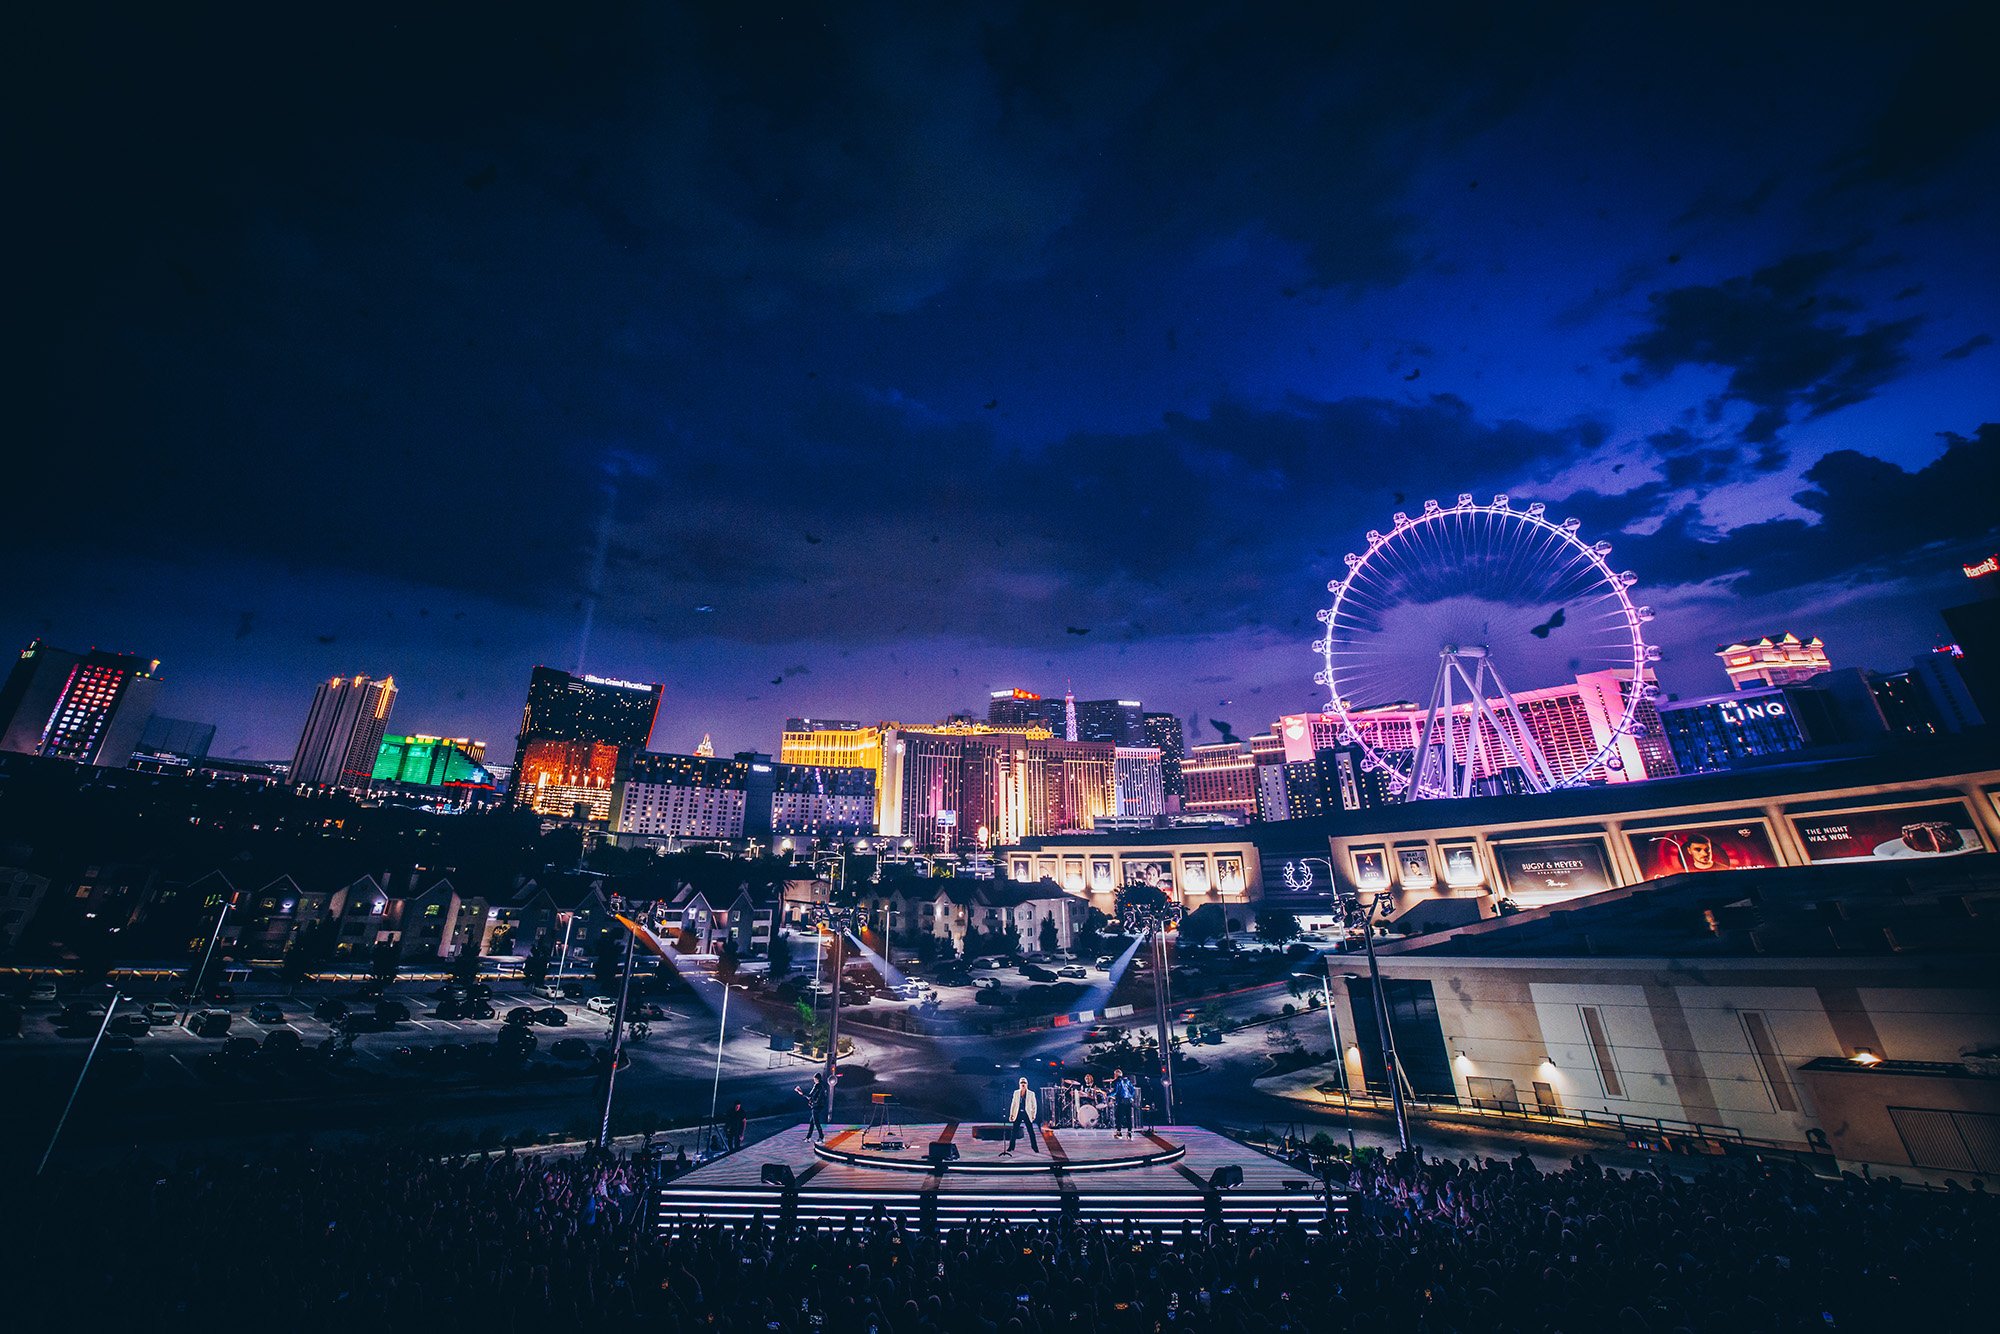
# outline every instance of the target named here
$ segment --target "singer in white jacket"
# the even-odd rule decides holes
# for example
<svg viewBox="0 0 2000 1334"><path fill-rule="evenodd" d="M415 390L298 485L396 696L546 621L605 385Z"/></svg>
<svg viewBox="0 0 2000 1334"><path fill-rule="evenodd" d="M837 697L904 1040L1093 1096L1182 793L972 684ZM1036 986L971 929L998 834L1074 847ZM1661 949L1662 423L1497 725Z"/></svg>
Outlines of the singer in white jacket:
<svg viewBox="0 0 2000 1334"><path fill-rule="evenodd" d="M1008 1114L1008 1143L1001 1156L1011 1156L1024 1129L1027 1141L1032 1151L1039 1153L1035 1127L1038 1114L1037 1098L1026 1077L1021 1077L1013 1093Z"/></svg>

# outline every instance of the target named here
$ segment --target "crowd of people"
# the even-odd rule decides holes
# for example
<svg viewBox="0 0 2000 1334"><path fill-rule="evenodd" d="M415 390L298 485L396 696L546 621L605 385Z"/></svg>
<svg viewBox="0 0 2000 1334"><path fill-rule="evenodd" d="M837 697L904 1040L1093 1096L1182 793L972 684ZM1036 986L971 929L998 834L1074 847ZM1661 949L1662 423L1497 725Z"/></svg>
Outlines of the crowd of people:
<svg viewBox="0 0 2000 1334"><path fill-rule="evenodd" d="M1993 1197L1979 1190L1928 1191L1878 1179L1828 1182L1776 1171L1618 1174L1584 1159L1548 1174L1524 1159L1451 1162L1414 1156L1358 1167L1344 1223L1275 1219L1261 1226L1186 1225L1168 1230L1064 1221L992 1222L929 1235L878 1211L830 1231L782 1233L775 1214L743 1227L677 1222L663 1234L650 1225L649 1190L687 1162L649 1151L616 1160L508 1154L439 1159L399 1151L298 1149L241 1162L212 1159L11 1181L6 1195L17 1327L183 1330L248 1319L279 1330L506 1331L612 1327L760 1334L1288 1334L1295 1331L1721 1331L1993 1327L1984 1266L2000 1236Z"/></svg>

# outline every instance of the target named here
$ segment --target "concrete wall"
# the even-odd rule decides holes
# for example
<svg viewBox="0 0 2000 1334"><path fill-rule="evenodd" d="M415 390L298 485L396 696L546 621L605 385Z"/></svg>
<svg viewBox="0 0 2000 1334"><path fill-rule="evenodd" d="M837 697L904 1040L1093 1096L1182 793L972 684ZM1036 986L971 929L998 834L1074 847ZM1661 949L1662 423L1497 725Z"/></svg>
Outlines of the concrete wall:
<svg viewBox="0 0 2000 1334"><path fill-rule="evenodd" d="M1568 959L1419 959L1390 957L1380 961L1384 977L1430 980L1459 1097L1470 1100L1470 1077L1512 1080L1520 1101L1532 1109L1536 1081L1552 1085L1564 1109L1725 1126L1747 1135L1803 1145L1814 1128L1831 1134L1855 1116L1851 1105L1830 1119L1799 1067L1819 1057L1847 1058L1864 1045L1886 1060L1954 1062L1968 1052L2000 1043L2000 961L1989 959L1731 959L1676 966L1666 960ZM1607 1092L1586 1030L1582 1007L1595 1007L1604 1026L1619 1092ZM1344 1046L1352 1044L1357 1018L1338 980L1344 971L1364 971L1350 955L1330 956ZM1775 1049L1781 1086L1775 1088L1752 1042L1745 1015L1759 1015ZM1374 1018L1364 1007L1357 1020L1372 1027Z"/></svg>

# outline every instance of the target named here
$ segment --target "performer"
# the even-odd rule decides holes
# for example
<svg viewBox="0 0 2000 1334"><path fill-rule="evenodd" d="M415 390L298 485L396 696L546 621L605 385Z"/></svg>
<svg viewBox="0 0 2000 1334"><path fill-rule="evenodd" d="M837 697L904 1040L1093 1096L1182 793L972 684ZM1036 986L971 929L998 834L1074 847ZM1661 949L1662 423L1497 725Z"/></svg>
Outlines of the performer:
<svg viewBox="0 0 2000 1334"><path fill-rule="evenodd" d="M1036 1138L1037 1098L1026 1077L1021 1077L1011 1099L1008 1115L1008 1143L1001 1156L1011 1156L1024 1128L1031 1150L1039 1154L1039 1149Z"/></svg>
<svg viewBox="0 0 2000 1334"><path fill-rule="evenodd" d="M733 1104L725 1118L724 1127L729 1149L732 1153L742 1150L747 1128L747 1115L740 1101Z"/></svg>
<svg viewBox="0 0 2000 1334"><path fill-rule="evenodd" d="M1114 1115L1114 1138L1134 1138L1135 1108L1138 1092L1132 1080L1126 1076L1121 1068L1114 1071L1111 1091Z"/></svg>
<svg viewBox="0 0 2000 1334"><path fill-rule="evenodd" d="M828 1083L825 1071L817 1072L810 1089L795 1086L795 1091L806 1101L809 1111L809 1124L806 1131L808 1140L824 1140L825 1118L830 1100Z"/></svg>

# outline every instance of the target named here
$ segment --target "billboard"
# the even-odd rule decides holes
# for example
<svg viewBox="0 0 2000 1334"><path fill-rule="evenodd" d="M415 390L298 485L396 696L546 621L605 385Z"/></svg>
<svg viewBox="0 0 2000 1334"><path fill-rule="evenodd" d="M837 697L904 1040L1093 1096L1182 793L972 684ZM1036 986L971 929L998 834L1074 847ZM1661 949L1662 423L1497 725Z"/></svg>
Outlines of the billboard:
<svg viewBox="0 0 2000 1334"><path fill-rule="evenodd" d="M1552 901L1602 892L1613 887L1602 844L1596 840L1564 840L1530 843L1493 845L1493 852L1510 893L1517 899L1530 898Z"/></svg>
<svg viewBox="0 0 2000 1334"><path fill-rule="evenodd" d="M1792 822L1811 862L1817 863L1945 856L1985 850L1984 844L1964 804L1956 801L1915 806L1892 807L1830 815L1792 817Z"/></svg>
<svg viewBox="0 0 2000 1334"><path fill-rule="evenodd" d="M1396 855L1399 881L1403 886L1411 888L1429 887L1435 883L1435 876L1432 869L1428 847L1401 847L1396 850Z"/></svg>
<svg viewBox="0 0 2000 1334"><path fill-rule="evenodd" d="M1355 882L1358 887L1365 890L1387 889L1389 882L1387 855L1383 849L1359 849L1352 852Z"/></svg>
<svg viewBox="0 0 2000 1334"><path fill-rule="evenodd" d="M1171 860L1164 858L1125 858L1122 863L1125 885L1143 885L1158 889L1171 896L1174 891L1173 869Z"/></svg>
<svg viewBox="0 0 2000 1334"><path fill-rule="evenodd" d="M1484 878L1479 866L1476 847L1471 844L1447 844L1440 847L1443 865L1443 878L1446 884L1453 887L1467 887L1480 885Z"/></svg>
<svg viewBox="0 0 2000 1334"><path fill-rule="evenodd" d="M1682 873L1770 867L1780 865L1767 830L1760 822L1738 823L1628 832L1629 838L1643 878L1649 880Z"/></svg>

